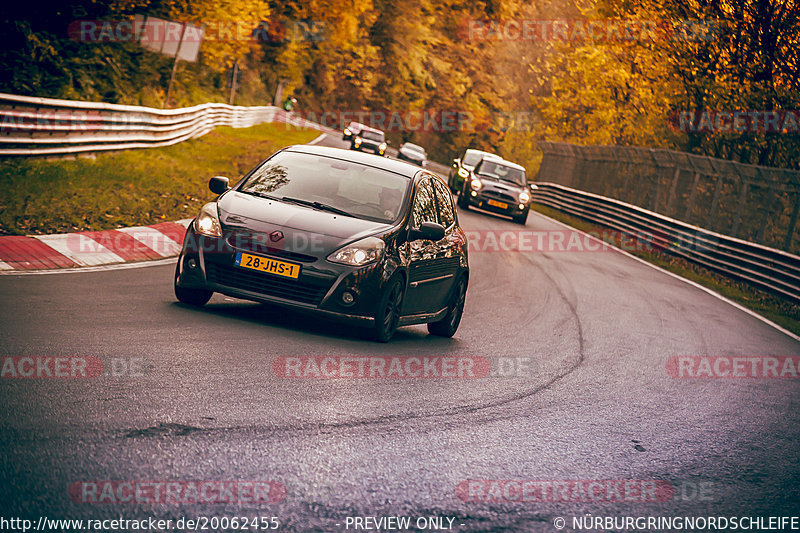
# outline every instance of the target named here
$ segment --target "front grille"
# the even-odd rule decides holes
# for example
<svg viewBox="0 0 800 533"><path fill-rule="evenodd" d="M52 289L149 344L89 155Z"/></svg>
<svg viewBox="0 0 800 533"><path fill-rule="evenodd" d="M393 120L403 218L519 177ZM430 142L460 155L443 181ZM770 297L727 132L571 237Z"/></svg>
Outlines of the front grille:
<svg viewBox="0 0 800 533"><path fill-rule="evenodd" d="M265 254L277 256L291 260L307 263L314 262L317 258L313 256L287 250L276 244L271 241L268 233L254 232L242 230L236 230L230 232L227 236L227 241L229 245L235 249L260 254ZM283 238L279 243L286 242Z"/></svg>
<svg viewBox="0 0 800 533"><path fill-rule="evenodd" d="M307 279L297 279L283 278L240 268L224 266L214 263L206 262L206 274L209 282L225 286L308 304L318 305L331 287L333 280L321 280L317 282L311 282Z"/></svg>
<svg viewBox="0 0 800 533"><path fill-rule="evenodd" d="M489 199L493 199L501 201L507 203L513 204L517 203L517 198L508 194L496 191L484 191L483 196Z"/></svg>

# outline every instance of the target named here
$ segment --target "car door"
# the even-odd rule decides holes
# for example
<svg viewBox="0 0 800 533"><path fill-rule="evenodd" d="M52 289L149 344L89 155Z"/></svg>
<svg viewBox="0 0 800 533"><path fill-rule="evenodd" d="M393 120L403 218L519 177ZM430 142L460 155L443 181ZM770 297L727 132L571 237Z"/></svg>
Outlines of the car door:
<svg viewBox="0 0 800 533"><path fill-rule="evenodd" d="M408 268L408 285L403 307L403 314L417 314L435 312L446 306L445 301L452 285L455 271L451 265L454 258L458 267L458 258L448 257L447 251L450 246L446 232L444 239L435 242L427 239L419 239L405 243L409 259ZM412 208L410 228L419 228L423 222L441 223L439 215L439 206L437 200L436 178L425 178L418 182Z"/></svg>
<svg viewBox="0 0 800 533"><path fill-rule="evenodd" d="M458 276L462 259L461 250L466 244L466 237L456 223L456 211L451 193L448 188L440 179L432 178L431 181L434 186L436 197L439 222L445 229L445 236L438 244L438 258L441 262L438 266L448 276L443 286L442 302L440 308L447 305L450 291Z"/></svg>

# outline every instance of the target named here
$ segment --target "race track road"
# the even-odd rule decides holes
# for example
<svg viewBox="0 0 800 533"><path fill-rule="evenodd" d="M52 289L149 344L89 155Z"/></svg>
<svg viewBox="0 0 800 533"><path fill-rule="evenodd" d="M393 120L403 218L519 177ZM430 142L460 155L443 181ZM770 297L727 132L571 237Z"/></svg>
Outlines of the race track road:
<svg viewBox="0 0 800 533"><path fill-rule="evenodd" d="M800 388L796 379L682 379L669 376L670 356L800 356L800 342L711 294L615 251L504 251L490 246L470 253L471 277L463 323L453 340L428 336L424 326L401 328L392 343L383 345L364 340L355 329L217 295L202 310L179 305L171 292L174 263L92 272L0 276L0 356L91 356L118 370L93 379L0 379L0 504L3 516L64 518L277 516L283 531L345 531L347 516L454 516L454 531L555 531L554 519L581 516L765 516L797 514L800 509ZM467 356L529 362L528 372L478 379L284 379L272 372L277 357L306 355ZM277 503L86 503L73 501L68 490L73 483L105 481L272 480L285 486L285 499ZM675 488L666 501L512 501L471 501L456 489L466 480L658 480ZM523 229L508 220L471 211L458 214L464 228L482 236ZM525 231L564 233L565 226L533 213Z"/></svg>

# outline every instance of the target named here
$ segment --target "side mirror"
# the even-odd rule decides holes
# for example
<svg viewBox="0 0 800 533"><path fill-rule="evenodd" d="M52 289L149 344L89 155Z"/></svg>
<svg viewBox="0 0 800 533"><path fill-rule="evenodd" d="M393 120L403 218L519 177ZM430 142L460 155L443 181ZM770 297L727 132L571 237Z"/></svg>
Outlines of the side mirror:
<svg viewBox="0 0 800 533"><path fill-rule="evenodd" d="M457 158L455 159L453 159L453 163L454 165L458 165L459 161Z"/></svg>
<svg viewBox="0 0 800 533"><path fill-rule="evenodd" d="M440 224L433 222L423 222L419 228L412 228L410 234L410 241L413 241L422 239L434 241L438 241L444 238L445 234L444 227Z"/></svg>
<svg viewBox="0 0 800 533"><path fill-rule="evenodd" d="M538 190L538 186L534 183L530 183L529 186L531 191L533 191Z"/></svg>
<svg viewBox="0 0 800 533"><path fill-rule="evenodd" d="M213 176L209 181L208 185L210 190L216 194L221 194L229 190L229 180L227 177L219 176Z"/></svg>

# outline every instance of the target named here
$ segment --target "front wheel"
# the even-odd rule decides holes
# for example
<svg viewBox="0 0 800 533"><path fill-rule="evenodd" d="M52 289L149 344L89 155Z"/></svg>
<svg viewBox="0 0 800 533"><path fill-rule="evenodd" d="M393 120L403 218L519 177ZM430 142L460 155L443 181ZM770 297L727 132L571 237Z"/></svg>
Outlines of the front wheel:
<svg viewBox="0 0 800 533"><path fill-rule="evenodd" d="M384 292L382 296L375 315L375 322L371 331L371 338L378 342L388 342L393 336L399 323L400 313L403 297L403 286L399 278L392 281Z"/></svg>
<svg viewBox="0 0 800 533"><path fill-rule="evenodd" d="M524 226L526 223L529 211L526 210L525 212L519 215L513 216L512 218L515 223L520 224Z"/></svg>
<svg viewBox="0 0 800 533"><path fill-rule="evenodd" d="M466 280L462 277L459 281L456 287L446 314L440 321L428 323L427 327L430 334L443 337L452 337L458 329L463 313L465 303L466 289L467 285Z"/></svg>
<svg viewBox="0 0 800 533"><path fill-rule="evenodd" d="M177 265L174 280L174 293L179 302L189 305L200 307L206 304L210 299L213 294L213 291L202 289L196 289L181 287L178 284L178 277L179 273Z"/></svg>

